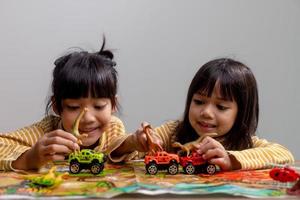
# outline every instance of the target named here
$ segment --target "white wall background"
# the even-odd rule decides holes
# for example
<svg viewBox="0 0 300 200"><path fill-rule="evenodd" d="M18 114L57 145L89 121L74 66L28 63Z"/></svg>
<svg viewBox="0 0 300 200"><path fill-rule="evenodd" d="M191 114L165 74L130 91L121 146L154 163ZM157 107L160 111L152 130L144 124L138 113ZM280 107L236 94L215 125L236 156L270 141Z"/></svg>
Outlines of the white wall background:
<svg viewBox="0 0 300 200"><path fill-rule="evenodd" d="M54 60L66 52L69 47L79 46L89 50L96 50L100 48L103 32L107 39L107 47L114 49L119 73L120 87L119 94L122 107L121 116L129 132L134 131L144 119L156 126L167 120L180 118L183 112L187 89L194 74L201 65L214 58L228 56L243 62L252 68L258 81L260 100L260 121L257 135L282 144L293 152L296 158L300 158L299 144L300 140L299 121L300 105L299 81L300 63L300 0L251 0L247 1L233 0L109 0L91 0L87 1L71 0L28 0L24 1L0 0L0 112L0 132L11 131L40 120L44 114L46 98L49 94L50 83Z"/></svg>

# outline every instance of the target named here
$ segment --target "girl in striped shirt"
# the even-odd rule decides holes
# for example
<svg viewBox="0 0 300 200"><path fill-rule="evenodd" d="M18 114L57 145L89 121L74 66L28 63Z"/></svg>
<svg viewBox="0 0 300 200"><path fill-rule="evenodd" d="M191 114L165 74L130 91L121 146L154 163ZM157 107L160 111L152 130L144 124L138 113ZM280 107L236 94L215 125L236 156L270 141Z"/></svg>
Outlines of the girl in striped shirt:
<svg viewBox="0 0 300 200"><path fill-rule="evenodd" d="M85 51L73 52L59 58L55 62L55 67L53 73L52 92L52 96L47 105L46 111L47 115L44 119L30 126L8 133L0 133L0 170L22 170L37 169L48 162L64 160L66 155L75 150L82 148L94 149L97 151L107 151L113 139L125 134L124 126L121 120L112 115L117 109L117 101L116 97L117 89L117 73L113 59L113 54L108 50L104 50L105 42L105 37L100 51L95 53L90 53ZM77 138L71 134L72 130L72 125L79 114L84 108L88 108L79 123L79 133L85 133L86 137L82 137L79 145ZM55 113L50 114L51 108Z"/></svg>
<svg viewBox="0 0 300 200"><path fill-rule="evenodd" d="M197 152L201 154L209 163L219 165L222 170L251 169L267 168L270 163L284 164L293 162L294 158L290 151L281 145L258 138L255 134L257 128L259 115L259 107L257 85L255 78L251 70L241 62L226 58L221 58L209 62L205 64L198 70L191 83L188 92L183 119L181 120L168 122L154 129L153 135L154 141L162 146L162 148L168 152L177 152L178 150L171 146L175 141L184 144L196 140L201 136L207 133L216 133L214 137L207 136L199 143L193 146ZM133 134L121 138L116 142L110 156L114 161L119 161L125 158L126 154L135 151L145 152L149 151L148 142L142 127Z"/></svg>

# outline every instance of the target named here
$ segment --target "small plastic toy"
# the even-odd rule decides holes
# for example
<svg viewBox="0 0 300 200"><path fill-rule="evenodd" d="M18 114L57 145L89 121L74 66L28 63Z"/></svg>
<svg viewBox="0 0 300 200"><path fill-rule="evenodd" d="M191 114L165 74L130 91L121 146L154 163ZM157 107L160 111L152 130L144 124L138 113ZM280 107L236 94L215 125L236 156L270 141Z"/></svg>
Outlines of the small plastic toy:
<svg viewBox="0 0 300 200"><path fill-rule="evenodd" d="M21 177L25 178L25 179L30 181L30 186L33 187L41 187L54 188L61 184L63 181L63 176L67 175L67 173L65 173L57 175L55 174L56 168L54 165L48 172L47 174L41 175L25 175Z"/></svg>
<svg viewBox="0 0 300 200"><path fill-rule="evenodd" d="M152 129L151 125L146 125L142 124L143 130L144 131L146 135L149 148L149 152L147 153L152 154L153 154L160 151L163 151L163 149L160 144L158 144L154 142L152 137L151 134L153 133L153 129Z"/></svg>
<svg viewBox="0 0 300 200"><path fill-rule="evenodd" d="M188 174L202 173L206 173L211 175L215 174L216 170L216 166L214 164L210 164L205 160L204 160L202 156L196 152L192 152L190 156L184 156L180 157L180 164L183 168L184 172Z"/></svg>
<svg viewBox="0 0 300 200"><path fill-rule="evenodd" d="M286 166L282 168L276 167L272 169L271 169L269 173L271 178L277 181L284 182L293 182L299 179L300 175L294 170L291 168Z"/></svg>
<svg viewBox="0 0 300 200"><path fill-rule="evenodd" d="M75 174L79 173L82 169L90 169L91 173L95 175L100 173L104 168L104 163L105 163L107 159L105 155L104 154L99 152L95 152L94 150L88 149L82 149L84 150L74 152L69 155L68 162L70 163L69 168L70 173Z"/></svg>
<svg viewBox="0 0 300 200"><path fill-rule="evenodd" d="M269 173L270 177L275 180L281 182L293 182L297 181L293 187L287 190L287 193L293 195L300 195L300 174L290 167L286 166L282 166L284 167L276 167L271 169Z"/></svg>
<svg viewBox="0 0 300 200"><path fill-rule="evenodd" d="M72 134L77 138L77 142L79 145L83 145L82 144L81 138L86 137L89 135L82 133L84 134L80 134L79 131L79 125L80 121L83 116L88 110L89 109L85 107L80 113L77 117L73 125L72 130Z"/></svg>
<svg viewBox="0 0 300 200"><path fill-rule="evenodd" d="M172 175L177 174L178 172L179 156L176 154L174 154L168 153L164 151L160 151L155 153L153 154L155 155L146 155L144 161L146 165L146 170L149 174L153 175L157 173L159 169L160 170L164 170L167 169L168 173Z"/></svg>
<svg viewBox="0 0 300 200"><path fill-rule="evenodd" d="M213 137L218 135L215 133L207 133L202 135L196 140L188 143L187 143L183 145L182 144L178 142L174 142L172 145L173 147L177 147L181 148L182 151L187 152L187 156L189 156L191 151L195 150L195 145L200 143L204 138L208 136Z"/></svg>

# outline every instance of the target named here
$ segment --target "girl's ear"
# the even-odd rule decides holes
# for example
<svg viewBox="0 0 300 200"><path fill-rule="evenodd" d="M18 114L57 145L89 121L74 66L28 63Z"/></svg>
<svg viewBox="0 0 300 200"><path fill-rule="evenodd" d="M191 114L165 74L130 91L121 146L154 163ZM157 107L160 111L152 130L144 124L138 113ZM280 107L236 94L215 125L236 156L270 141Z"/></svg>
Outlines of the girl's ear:
<svg viewBox="0 0 300 200"><path fill-rule="evenodd" d="M58 108L57 110L57 105L54 99L54 97L51 97L52 107L53 110L56 115L59 115Z"/></svg>

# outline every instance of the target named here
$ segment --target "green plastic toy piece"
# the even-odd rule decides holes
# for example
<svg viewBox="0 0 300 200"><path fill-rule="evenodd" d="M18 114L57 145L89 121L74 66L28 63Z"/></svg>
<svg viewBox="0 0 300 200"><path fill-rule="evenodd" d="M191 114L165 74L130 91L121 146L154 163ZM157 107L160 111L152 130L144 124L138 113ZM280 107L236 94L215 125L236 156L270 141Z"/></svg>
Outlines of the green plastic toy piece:
<svg viewBox="0 0 300 200"><path fill-rule="evenodd" d="M63 176L67 175L67 173L57 175L55 174L56 168L55 166L51 168L47 174L41 175L27 175L23 176L25 179L30 181L30 186L33 187L43 187L52 188L56 187L62 183L63 181Z"/></svg>
<svg viewBox="0 0 300 200"><path fill-rule="evenodd" d="M70 164L69 169L70 173L75 174L79 173L82 169L90 169L91 173L97 175L95 174L99 174L104 168L104 164L106 160L107 160L105 155L104 154L99 152L95 152L94 150L88 149L84 149L80 151L76 151L70 154L69 157L68 161Z"/></svg>

